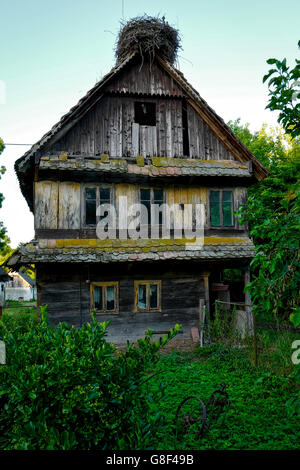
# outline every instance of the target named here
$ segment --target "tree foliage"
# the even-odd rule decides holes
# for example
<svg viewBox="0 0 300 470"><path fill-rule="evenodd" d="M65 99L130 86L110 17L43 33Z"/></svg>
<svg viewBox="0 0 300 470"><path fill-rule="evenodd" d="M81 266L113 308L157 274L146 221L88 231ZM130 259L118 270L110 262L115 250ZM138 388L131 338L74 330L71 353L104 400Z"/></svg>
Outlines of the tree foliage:
<svg viewBox="0 0 300 470"><path fill-rule="evenodd" d="M270 171L270 175L260 182L249 188L248 195L248 204L241 209L242 219L249 224L250 235L256 246L256 255L251 264L252 270L252 279L249 289L255 312L274 316L278 319L288 319L293 312L299 302L300 272L300 260L299 253L300 231L299 177L300 171L300 143L299 139L292 140L289 136L283 135L280 130L268 132L265 125L259 132L252 133L247 125L241 125L240 120L228 123L235 133Z"/></svg>
<svg viewBox="0 0 300 470"><path fill-rule="evenodd" d="M279 111L278 121L283 127L287 133L293 137L300 136L300 60L296 60L296 64L294 68L287 67L286 58L281 61L274 58L267 59L268 64L273 66L263 78L263 82L265 82L269 79L268 83L269 93L269 102L266 108L268 108L272 111ZM300 49L300 40L297 45Z"/></svg>

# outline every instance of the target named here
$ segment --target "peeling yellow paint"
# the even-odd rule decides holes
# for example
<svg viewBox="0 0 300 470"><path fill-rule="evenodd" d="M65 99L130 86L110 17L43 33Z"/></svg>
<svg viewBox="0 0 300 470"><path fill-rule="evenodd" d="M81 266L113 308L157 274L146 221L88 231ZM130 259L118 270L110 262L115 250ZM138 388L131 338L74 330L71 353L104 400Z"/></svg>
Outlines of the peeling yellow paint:
<svg viewBox="0 0 300 470"><path fill-rule="evenodd" d="M100 155L101 161L102 163L106 163L109 162L109 155L107 154L102 154Z"/></svg>
<svg viewBox="0 0 300 470"><path fill-rule="evenodd" d="M140 166L144 166L145 162L144 164L144 157L142 156L138 156L136 157L137 165Z"/></svg>

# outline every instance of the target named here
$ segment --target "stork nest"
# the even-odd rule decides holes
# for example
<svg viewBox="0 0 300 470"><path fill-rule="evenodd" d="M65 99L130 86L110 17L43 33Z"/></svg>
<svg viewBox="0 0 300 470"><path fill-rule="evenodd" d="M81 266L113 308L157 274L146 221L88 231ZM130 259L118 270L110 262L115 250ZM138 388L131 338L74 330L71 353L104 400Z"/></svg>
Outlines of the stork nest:
<svg viewBox="0 0 300 470"><path fill-rule="evenodd" d="M115 51L118 63L125 59L131 52L139 52L143 60L147 57L153 62L155 55L158 55L172 64L176 61L178 49L181 49L181 40L178 31L166 22L164 17L160 18L145 16L133 18L126 23L121 23L121 29L118 36Z"/></svg>

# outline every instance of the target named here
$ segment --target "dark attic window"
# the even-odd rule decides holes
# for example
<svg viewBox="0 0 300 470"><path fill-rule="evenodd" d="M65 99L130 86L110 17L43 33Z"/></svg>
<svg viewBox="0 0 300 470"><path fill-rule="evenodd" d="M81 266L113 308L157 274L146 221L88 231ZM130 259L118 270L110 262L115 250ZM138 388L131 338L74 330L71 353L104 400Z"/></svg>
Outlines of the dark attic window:
<svg viewBox="0 0 300 470"><path fill-rule="evenodd" d="M189 157L190 156L189 145L188 122L187 111L187 106L185 102L183 102L182 107L182 124L183 144L183 155L187 157Z"/></svg>
<svg viewBox="0 0 300 470"><path fill-rule="evenodd" d="M134 103L135 107L135 123L146 126L156 126L156 105L155 103L143 102L136 102Z"/></svg>

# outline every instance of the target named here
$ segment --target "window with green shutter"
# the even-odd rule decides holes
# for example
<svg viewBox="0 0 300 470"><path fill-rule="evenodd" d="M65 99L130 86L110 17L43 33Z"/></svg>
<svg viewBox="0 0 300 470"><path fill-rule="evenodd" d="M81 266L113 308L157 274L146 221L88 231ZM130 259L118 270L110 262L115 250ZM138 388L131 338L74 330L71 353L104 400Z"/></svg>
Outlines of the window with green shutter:
<svg viewBox="0 0 300 470"><path fill-rule="evenodd" d="M224 190L211 190L209 198L210 210L210 225L215 227L228 226L233 226L233 195L232 191Z"/></svg>

